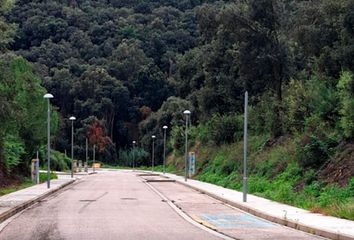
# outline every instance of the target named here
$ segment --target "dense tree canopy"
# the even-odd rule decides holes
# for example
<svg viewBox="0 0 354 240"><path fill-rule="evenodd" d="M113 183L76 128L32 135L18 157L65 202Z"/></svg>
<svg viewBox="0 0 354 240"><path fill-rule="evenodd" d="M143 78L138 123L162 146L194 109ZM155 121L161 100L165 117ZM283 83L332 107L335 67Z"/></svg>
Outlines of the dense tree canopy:
<svg viewBox="0 0 354 240"><path fill-rule="evenodd" d="M161 124L177 123L171 111L180 111L182 106L193 108L193 124L205 123L212 115L238 114L242 112L243 92L249 90L252 105L262 113L258 115L259 131L268 131L275 137L303 128L305 119L310 116L310 112L285 109L286 104L300 104L291 93L293 87L301 90L303 82L309 82L315 78L332 91L346 91L346 98L341 97L342 107L336 106L321 115L324 120L333 119L346 115L350 119L348 110L352 88L344 83L336 90L342 71L353 72L354 46L354 3L349 0L296 1L292 0L254 0L218 1L210 0L176 1L148 0L140 1L102 0L38 1L18 0L13 8L0 19L0 50L4 51L6 46L32 63L34 71L42 80L42 85L56 97L52 99L60 114L59 130L54 142L55 148L61 151L69 148L70 130L68 118L73 115L79 119L74 123L79 134L76 149L81 156L84 152L84 140L87 135L87 127L95 118L102 124L105 136L110 137L110 156L114 156L117 149L129 147L132 140L141 139L141 143L147 147L150 143L150 135L160 131ZM341 124L347 126L352 123L344 119ZM7 4L2 4L1 11L8 10ZM351 130L346 130L345 136L351 135ZM13 26L17 26L16 36ZM339 99L335 97L326 99Z"/></svg>

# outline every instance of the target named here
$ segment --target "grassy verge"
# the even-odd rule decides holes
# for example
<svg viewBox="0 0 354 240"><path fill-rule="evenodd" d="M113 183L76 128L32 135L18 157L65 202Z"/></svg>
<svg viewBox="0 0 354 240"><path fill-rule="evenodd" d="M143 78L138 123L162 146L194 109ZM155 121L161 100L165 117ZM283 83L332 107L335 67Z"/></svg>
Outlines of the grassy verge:
<svg viewBox="0 0 354 240"><path fill-rule="evenodd" d="M0 196L2 196L13 192L18 191L25 188L30 187L34 185L32 181L28 179L26 179L21 183L13 185L11 185L7 187L0 189Z"/></svg>
<svg viewBox="0 0 354 240"><path fill-rule="evenodd" d="M270 147L266 147L267 136L258 136L249 138L248 187L249 193L272 200L288 204L315 212L351 220L354 220L354 177L345 188L334 185L326 184L317 177L321 169L302 168L297 159L296 148L296 139L287 139L280 143ZM239 191L242 191L242 163L243 151L242 142L233 143L233 144L217 146L213 145L209 146L201 146L191 150L198 152L197 165L198 173L197 171L196 179ZM170 156L169 163L176 166L180 166L184 156Z"/></svg>
<svg viewBox="0 0 354 240"><path fill-rule="evenodd" d="M27 188L35 185L31 180L31 179L26 178L28 179L24 179L23 181L7 187L0 189L0 196L1 196ZM40 173L40 183L47 181L47 174L45 173ZM56 174L55 173L51 173L51 179L56 179L58 178Z"/></svg>

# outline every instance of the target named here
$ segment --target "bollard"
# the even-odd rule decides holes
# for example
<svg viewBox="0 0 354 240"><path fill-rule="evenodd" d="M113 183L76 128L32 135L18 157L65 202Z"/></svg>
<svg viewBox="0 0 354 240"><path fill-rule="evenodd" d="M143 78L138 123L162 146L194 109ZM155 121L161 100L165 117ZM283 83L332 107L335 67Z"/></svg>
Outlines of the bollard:
<svg viewBox="0 0 354 240"><path fill-rule="evenodd" d="M76 173L78 169L78 161L77 160L73 160L73 172Z"/></svg>
<svg viewBox="0 0 354 240"><path fill-rule="evenodd" d="M38 161L39 163L38 159L32 159L31 170L31 179L33 183L38 184L39 182L39 172Z"/></svg>
<svg viewBox="0 0 354 240"><path fill-rule="evenodd" d="M79 160L79 170L77 171L81 172L82 170L82 160Z"/></svg>

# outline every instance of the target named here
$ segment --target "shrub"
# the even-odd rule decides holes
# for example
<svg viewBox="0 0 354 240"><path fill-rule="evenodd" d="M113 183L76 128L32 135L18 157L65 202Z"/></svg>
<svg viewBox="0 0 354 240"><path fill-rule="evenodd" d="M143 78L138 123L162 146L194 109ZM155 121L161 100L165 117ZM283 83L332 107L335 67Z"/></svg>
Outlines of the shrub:
<svg viewBox="0 0 354 240"><path fill-rule="evenodd" d="M337 144L337 140L333 138L329 137L324 137L322 138L315 135L304 135L303 143L299 144L297 151L298 160L300 165L304 168L318 168L328 160L333 153L334 148Z"/></svg>
<svg viewBox="0 0 354 240"><path fill-rule="evenodd" d="M211 141L218 145L225 143L231 143L238 140L242 139L243 133L243 120L242 115L233 114L231 115L226 115L215 114L211 118L201 129L204 131L197 136L201 136L201 142L207 142Z"/></svg>
<svg viewBox="0 0 354 240"><path fill-rule="evenodd" d="M71 159L67 156L65 156L65 154L55 150L51 150L51 159L50 166L51 164L51 169L55 171L65 171L70 169L71 167ZM46 146L42 146L39 151L39 160L40 166L41 166L45 169L47 169L47 151Z"/></svg>
<svg viewBox="0 0 354 240"><path fill-rule="evenodd" d="M283 120L281 116L282 114L282 107L280 102L278 101L276 96L271 92L266 92L259 98L253 100L257 103L252 107L251 105L249 108L249 126L250 132L254 134L254 135L271 134L275 137L279 136L283 131Z"/></svg>
<svg viewBox="0 0 354 240"><path fill-rule="evenodd" d="M353 112L354 106L354 95L353 91L354 87L353 75L351 73L347 72L343 72L337 85L338 93L339 93L340 105L339 112L341 116L340 122L340 126L343 130L344 136L349 139L350 138L354 136L354 110Z"/></svg>
<svg viewBox="0 0 354 240"><path fill-rule="evenodd" d="M303 82L294 80L291 80L287 89L285 93L284 102L285 107L287 111L285 115L285 128L290 132L302 131L304 128L304 122L305 118L309 116L310 112L309 107L310 96L309 95L308 90Z"/></svg>
<svg viewBox="0 0 354 240"><path fill-rule="evenodd" d="M47 180L47 173L40 173L39 175L39 179L40 183L46 182ZM50 177L50 179L58 179L58 176L55 174L57 173L51 172Z"/></svg>
<svg viewBox="0 0 354 240"><path fill-rule="evenodd" d="M148 152L141 148L136 148L133 150L119 150L119 155L118 162L120 166L132 166L133 160L134 158L135 166L140 166L147 163L150 156L150 155Z"/></svg>
<svg viewBox="0 0 354 240"><path fill-rule="evenodd" d="M52 149L51 156L51 169L57 171L65 171L70 169L71 167L71 159L64 154L60 152L53 150Z"/></svg>
<svg viewBox="0 0 354 240"><path fill-rule="evenodd" d="M22 155L25 153L25 146L17 137L10 135L5 138L4 146L5 158L6 159L5 163L7 171L9 172L18 165L20 164Z"/></svg>

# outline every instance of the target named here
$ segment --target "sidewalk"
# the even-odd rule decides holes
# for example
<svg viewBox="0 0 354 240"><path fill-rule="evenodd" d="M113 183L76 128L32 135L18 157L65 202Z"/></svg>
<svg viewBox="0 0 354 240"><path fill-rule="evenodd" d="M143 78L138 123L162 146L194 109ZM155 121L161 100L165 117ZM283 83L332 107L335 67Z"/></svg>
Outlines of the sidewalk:
<svg viewBox="0 0 354 240"><path fill-rule="evenodd" d="M186 183L183 177L166 173L165 176L176 181L177 182L190 187L194 189L205 193L213 197L229 204L244 211L267 220L300 230L313 234L332 239L341 240L354 240L354 221L351 221L342 219L309 212L309 211L283 204L259 197L249 194L245 204L242 200L242 192L235 191L211 184L189 179Z"/></svg>
<svg viewBox="0 0 354 240"><path fill-rule="evenodd" d="M64 187L74 182L77 179L70 179L62 178L54 180L51 180L51 187L49 190L47 187L47 183L43 183L14 192L0 197L0 223L11 217L17 213L32 205Z"/></svg>

